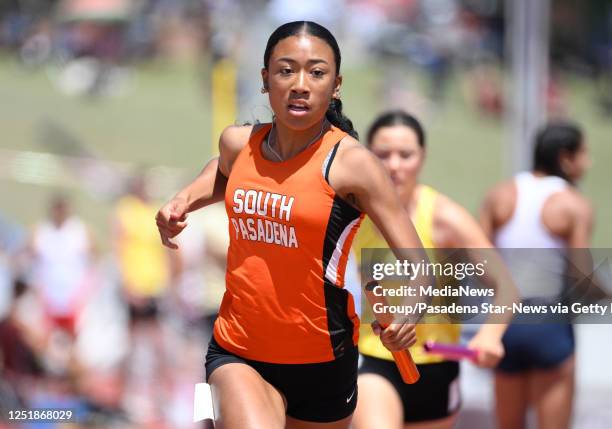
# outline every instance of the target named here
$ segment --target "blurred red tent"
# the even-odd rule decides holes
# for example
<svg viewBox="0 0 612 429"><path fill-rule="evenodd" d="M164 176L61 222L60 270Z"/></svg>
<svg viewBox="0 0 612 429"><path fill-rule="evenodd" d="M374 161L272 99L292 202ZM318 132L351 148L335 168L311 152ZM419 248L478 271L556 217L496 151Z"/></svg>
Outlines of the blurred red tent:
<svg viewBox="0 0 612 429"><path fill-rule="evenodd" d="M63 0L60 5L59 10L59 16L60 20L69 22L78 21L114 22L121 21L125 21L129 19L131 10L130 0Z"/></svg>

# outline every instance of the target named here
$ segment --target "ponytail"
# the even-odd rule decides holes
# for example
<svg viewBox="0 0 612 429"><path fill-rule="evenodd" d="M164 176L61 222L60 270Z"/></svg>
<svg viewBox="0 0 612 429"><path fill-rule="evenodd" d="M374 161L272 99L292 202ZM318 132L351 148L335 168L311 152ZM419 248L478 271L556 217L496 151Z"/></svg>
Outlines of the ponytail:
<svg viewBox="0 0 612 429"><path fill-rule="evenodd" d="M359 138L357 131L354 129L352 121L342 113L342 103L340 99L332 98L328 109L326 113L326 118L330 123L343 131L347 132L350 136L358 140Z"/></svg>

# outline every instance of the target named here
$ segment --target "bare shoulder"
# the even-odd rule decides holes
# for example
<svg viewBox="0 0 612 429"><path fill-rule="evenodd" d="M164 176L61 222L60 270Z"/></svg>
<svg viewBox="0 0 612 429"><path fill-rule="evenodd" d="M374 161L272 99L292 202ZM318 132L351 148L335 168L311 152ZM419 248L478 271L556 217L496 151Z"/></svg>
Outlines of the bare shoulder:
<svg viewBox="0 0 612 429"><path fill-rule="evenodd" d="M514 180L507 180L492 187L486 194L483 205L484 210L496 215L499 218L509 218L513 212L516 204L517 192Z"/></svg>
<svg viewBox="0 0 612 429"><path fill-rule="evenodd" d="M378 160L369 150L353 137L347 135L341 140L336 157L336 162L341 168L352 172L361 171L366 172L360 169L376 164Z"/></svg>
<svg viewBox="0 0 612 429"><path fill-rule="evenodd" d="M497 204L504 203L510 201L514 201L516 198L516 188L514 180L508 180L497 184L490 189L486 194L485 201Z"/></svg>
<svg viewBox="0 0 612 429"><path fill-rule="evenodd" d="M365 147L352 137L346 136L341 142L331 168L329 176L329 182L339 196L352 203L360 210L364 210L366 199L370 199L375 192L374 190L386 187L392 190L392 186L380 161Z"/></svg>
<svg viewBox="0 0 612 429"><path fill-rule="evenodd" d="M558 195L558 199L562 203L563 207L577 218L588 219L592 219L594 210L592 202L573 187L568 187Z"/></svg>
<svg viewBox="0 0 612 429"><path fill-rule="evenodd" d="M236 125L232 125L227 127L223 130L219 139L219 168L225 176L229 176L233 163L240 152L247 144L252 133L258 130L262 125L246 125L240 126Z"/></svg>
<svg viewBox="0 0 612 429"><path fill-rule="evenodd" d="M225 128L222 132L219 141L219 146L220 150L225 150L230 152L237 151L239 152L247 143L251 134L256 126L250 125L239 126L237 125L232 125Z"/></svg>
<svg viewBox="0 0 612 429"><path fill-rule="evenodd" d="M488 247L489 244L481 228L476 220L468 210L460 204L444 194L438 193L436 198L433 217L435 236L438 241L436 245L442 247Z"/></svg>
<svg viewBox="0 0 612 429"><path fill-rule="evenodd" d="M465 221L467 219L471 220L472 218L471 214L461 205L446 195L441 193L437 193L435 202L434 221L438 224L451 227L460 227Z"/></svg>
<svg viewBox="0 0 612 429"><path fill-rule="evenodd" d="M515 210L517 198L517 190L514 179L510 179L493 186L486 194L479 211L479 218L481 226L489 237L492 238L495 230L506 224L512 217Z"/></svg>

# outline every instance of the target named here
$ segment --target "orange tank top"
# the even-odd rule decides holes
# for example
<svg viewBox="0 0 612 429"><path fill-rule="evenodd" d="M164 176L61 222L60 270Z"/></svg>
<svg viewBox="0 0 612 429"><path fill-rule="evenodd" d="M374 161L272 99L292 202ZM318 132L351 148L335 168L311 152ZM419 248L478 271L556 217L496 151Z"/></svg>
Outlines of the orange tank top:
<svg viewBox="0 0 612 429"><path fill-rule="evenodd" d="M342 356L346 349L357 345L359 322L352 295L344 288L344 275L352 240L364 215L339 197L326 179L340 140L347 134L333 126L319 140L294 157L283 162L273 162L262 157L262 144L272 126L267 123L254 133L235 161L226 188L225 203L229 221L230 242L227 260L226 289L214 329L214 337L221 346L242 357L263 362L292 364L327 362Z"/></svg>

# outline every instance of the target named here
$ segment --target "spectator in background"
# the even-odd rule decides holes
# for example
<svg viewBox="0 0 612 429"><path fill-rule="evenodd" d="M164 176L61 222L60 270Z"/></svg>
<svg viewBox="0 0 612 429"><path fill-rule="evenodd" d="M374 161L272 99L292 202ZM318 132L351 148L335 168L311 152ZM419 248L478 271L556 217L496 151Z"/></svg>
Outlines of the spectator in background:
<svg viewBox="0 0 612 429"><path fill-rule="evenodd" d="M123 295L128 305L131 326L141 323L155 322L159 313L160 302L166 292L170 276L170 261L167 253L158 243L159 237L155 225L150 222L150 214L156 215L157 210L149 201L145 186L145 181L141 175L133 179L129 187L129 192L118 201L114 212L113 227L113 235L114 247L119 267L119 274Z"/></svg>
<svg viewBox="0 0 612 429"><path fill-rule="evenodd" d="M32 380L37 378L44 374L39 354L40 350L40 344L36 336L29 327L19 320L18 312L19 304L27 289L27 285L19 278L14 283L10 289L11 296L8 313L4 318L0 319L0 410L5 417L9 405L23 405L28 386L32 384Z"/></svg>
<svg viewBox="0 0 612 429"><path fill-rule="evenodd" d="M114 211L113 228L113 242L119 270L119 280L123 298L127 305L129 321L130 350L124 366L124 394L127 399L126 410L138 414L131 417L142 423L146 419L157 420L162 417L154 414L161 411L161 403L153 404L162 398L152 398L164 390L165 383L170 381L165 377L166 361L166 352L160 318L160 308L167 295L170 278L176 275L177 258L172 257L159 243L159 235L155 224L151 221L155 216L157 209L149 200L145 179L142 175L137 175L130 181L128 193L118 200ZM137 400L139 405L129 402Z"/></svg>
<svg viewBox="0 0 612 429"><path fill-rule="evenodd" d="M36 226L29 245L29 254L32 259L33 285L38 294L47 323L49 332L59 328L75 338L77 331L77 322L86 300L94 285L95 279L93 267L94 243L92 236L84 222L72 213L68 200L63 195L56 195L51 199L47 218Z"/></svg>

